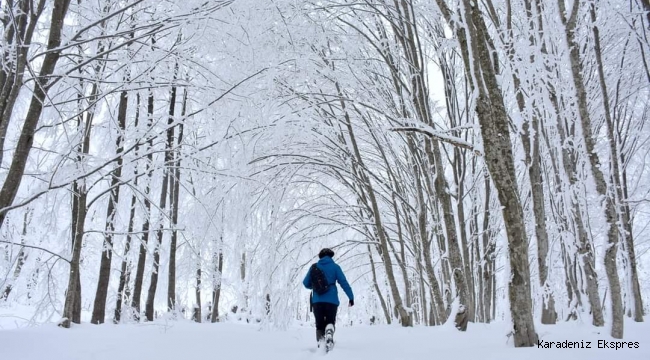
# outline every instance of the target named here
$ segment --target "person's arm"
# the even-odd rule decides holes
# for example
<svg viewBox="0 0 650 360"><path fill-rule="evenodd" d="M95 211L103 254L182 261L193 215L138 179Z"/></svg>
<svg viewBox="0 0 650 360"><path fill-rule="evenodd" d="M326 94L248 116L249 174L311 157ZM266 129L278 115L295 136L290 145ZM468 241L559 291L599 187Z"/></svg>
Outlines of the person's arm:
<svg viewBox="0 0 650 360"><path fill-rule="evenodd" d="M338 282L344 291L350 301L354 302L354 296L351 288L341 268L337 264L337 270L336 277Z"/></svg>
<svg viewBox="0 0 650 360"><path fill-rule="evenodd" d="M303 285L306 286L304 287L311 290L312 289L311 276L310 277L311 271L311 267L310 267L303 281Z"/></svg>

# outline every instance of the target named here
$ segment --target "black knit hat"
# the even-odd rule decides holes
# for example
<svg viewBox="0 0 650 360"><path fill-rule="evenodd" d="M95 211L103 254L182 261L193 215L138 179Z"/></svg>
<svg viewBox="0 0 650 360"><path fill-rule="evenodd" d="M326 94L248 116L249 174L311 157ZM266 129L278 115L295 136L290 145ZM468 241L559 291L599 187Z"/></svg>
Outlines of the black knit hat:
<svg viewBox="0 0 650 360"><path fill-rule="evenodd" d="M328 248L325 248L321 250L318 255L319 259L321 259L326 256L333 257L334 255L334 251Z"/></svg>

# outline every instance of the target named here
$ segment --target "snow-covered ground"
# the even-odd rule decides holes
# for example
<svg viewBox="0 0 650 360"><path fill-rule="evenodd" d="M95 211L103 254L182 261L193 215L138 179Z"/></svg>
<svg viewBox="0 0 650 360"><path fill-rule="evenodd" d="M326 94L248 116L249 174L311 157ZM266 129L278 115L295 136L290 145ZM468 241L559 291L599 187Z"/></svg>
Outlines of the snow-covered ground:
<svg viewBox="0 0 650 360"><path fill-rule="evenodd" d="M121 360L242 359L289 360L310 359L323 356L315 347L315 330L309 325L295 327L285 331L267 330L255 325L231 323L195 324L188 321L160 321L148 324L113 325L107 324L100 326L85 324L75 326L71 329L61 329L52 324L20 329L0 330L0 359L41 360ZM638 342L638 347L618 349L598 347L598 340L613 341L603 330L573 322L552 326L539 325L537 329L543 341L556 341L591 342L591 348L556 349L534 348L516 349L507 341L504 324L470 324L469 331L463 334L448 327L418 327L405 329L398 326L339 326L335 335L336 345L334 351L326 355L331 359L361 359L384 360L435 359L448 360L463 359L482 360L535 359L570 360L626 359L650 359L650 324L626 323L625 342Z"/></svg>

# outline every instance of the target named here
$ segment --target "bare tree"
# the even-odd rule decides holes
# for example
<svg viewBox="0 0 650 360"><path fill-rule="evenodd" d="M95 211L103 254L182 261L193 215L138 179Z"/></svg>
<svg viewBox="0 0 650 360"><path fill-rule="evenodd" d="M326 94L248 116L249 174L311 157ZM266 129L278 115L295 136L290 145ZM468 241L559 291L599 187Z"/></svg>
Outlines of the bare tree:
<svg viewBox="0 0 650 360"><path fill-rule="evenodd" d="M596 183L596 189L599 195L603 197L605 204L605 215L608 226L608 246L605 257L605 267L610 289L610 299L612 307L612 328L611 333L612 337L619 339L623 337L623 308L622 304L620 282L617 271L616 262L618 243L617 213L615 207L615 195L608 190L608 185L601 168L601 163L595 148L595 142L592 132L592 123L587 102L587 93L583 77L583 67L581 61L579 45L575 38L575 33L580 5L580 0L574 1L570 14L567 12L564 0L558 0L561 20L565 27L566 38L569 49L569 55L578 108L578 113L582 129L583 139L586 149L590 165L591 173Z"/></svg>
<svg viewBox="0 0 650 360"><path fill-rule="evenodd" d="M50 23L47 47L39 73L35 80L35 85L33 93L24 121L20 137L16 146L10 168L0 191L0 228L3 224L7 212L6 208L12 205L15 198L23 176L29 155L34 139L34 132L38 124L48 92L54 79L50 77L53 73L60 57L61 34L64 27L64 21L71 0L54 0ZM10 116L8 107L3 110L3 120L6 112L7 121L2 120L4 124L8 124ZM23 86L19 80L14 86ZM33 19L34 27L38 18ZM38 14L40 10L35 10L34 14ZM2 85L7 85L6 80Z"/></svg>
<svg viewBox="0 0 650 360"><path fill-rule="evenodd" d="M613 173L610 175L611 185L615 191L611 200L615 202L615 206L619 215L619 220L622 224L621 231L625 240L625 245L630 263L629 264L629 269L632 286L631 286L634 310L634 320L638 322L643 322L643 308L636 263L636 255L632 233L631 219L623 204L627 200L624 196L622 183L621 168L619 161L621 155L619 150L619 146L615 133L616 129L612 117L612 111L610 107L610 99L606 81L601 48L599 27L596 24L597 19L596 12L596 6L593 2L590 6L590 14L594 39L594 48L596 64L602 96L602 100L610 154L611 169ZM616 268L616 262L612 265Z"/></svg>
<svg viewBox="0 0 650 360"><path fill-rule="evenodd" d="M213 254L213 265L212 294L212 303L211 322L214 323L219 321L219 303L221 291L221 283L223 267L223 253L219 250Z"/></svg>
<svg viewBox="0 0 650 360"><path fill-rule="evenodd" d="M502 94L496 78L497 72L492 61L492 56L488 40L490 36L477 3L464 0L464 18L468 25L462 31L466 32L470 50L462 52L473 56L466 62L471 62L473 71L470 75L477 95L476 110L481 129L486 164L498 194L508 238L511 278L509 286L510 309L514 331L514 343L516 347L533 346L537 340L532 314L531 290L527 243L523 211L517 188L513 154L508 125L508 116L506 112Z"/></svg>
<svg viewBox="0 0 650 360"><path fill-rule="evenodd" d="M107 206L106 225L106 233L104 237L104 247L101 258L99 276L94 303L93 312L91 323L100 324L104 322L105 318L105 311L112 259L113 235L115 231L115 226L117 207L119 203L120 185L122 174L123 157L121 155L117 160L115 168L112 172L110 186L110 193ZM124 134L126 130L126 123L128 100L128 95L127 91L121 91L118 109L118 132L116 140L116 153L119 155L124 151Z"/></svg>

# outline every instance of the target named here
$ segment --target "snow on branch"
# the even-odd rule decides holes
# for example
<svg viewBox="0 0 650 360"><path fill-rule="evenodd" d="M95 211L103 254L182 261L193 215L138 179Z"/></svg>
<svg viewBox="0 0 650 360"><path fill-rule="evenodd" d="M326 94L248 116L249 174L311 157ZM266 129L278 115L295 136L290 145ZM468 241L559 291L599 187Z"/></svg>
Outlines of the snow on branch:
<svg viewBox="0 0 650 360"><path fill-rule="evenodd" d="M472 144L460 138L443 133L426 124L418 124L413 123L409 124L405 124L399 127L393 127L389 129L390 131L403 132L417 132L428 136L436 140L448 143L455 146L473 151L477 156L482 156L482 152L478 149Z"/></svg>
<svg viewBox="0 0 650 360"><path fill-rule="evenodd" d="M67 258L61 255L42 247L19 243L15 243L10 241L0 240L0 243L10 244L9 245L22 247L35 249L43 251L52 255L66 262L70 263L71 261Z"/></svg>

